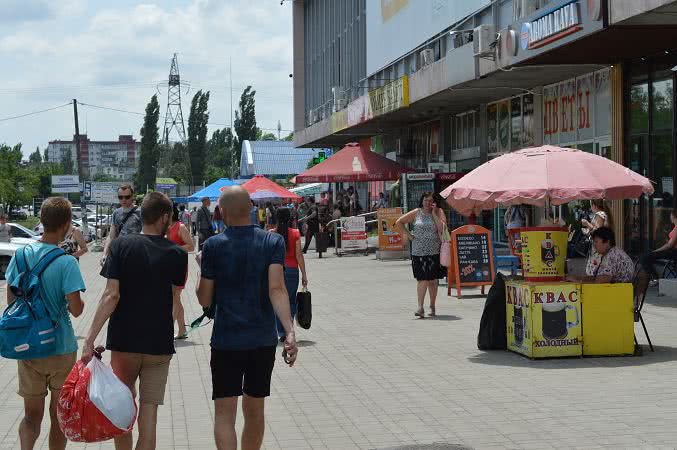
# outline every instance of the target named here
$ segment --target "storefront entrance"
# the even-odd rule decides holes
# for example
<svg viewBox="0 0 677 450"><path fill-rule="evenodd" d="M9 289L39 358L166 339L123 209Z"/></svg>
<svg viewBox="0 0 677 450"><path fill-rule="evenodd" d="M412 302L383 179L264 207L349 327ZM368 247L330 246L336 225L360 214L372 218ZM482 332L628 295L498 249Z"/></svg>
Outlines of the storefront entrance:
<svg viewBox="0 0 677 450"><path fill-rule="evenodd" d="M659 60L634 61L627 64L625 93L626 117L626 165L633 170L651 179L654 184L655 194L650 197L643 196L639 199L626 201L625 243L629 253L636 255L656 248L664 244L672 227L670 220L670 212L675 205L674 194L675 167L674 162L674 148L675 120L674 113L675 91L675 73L671 70L677 63L677 58L666 57Z"/></svg>

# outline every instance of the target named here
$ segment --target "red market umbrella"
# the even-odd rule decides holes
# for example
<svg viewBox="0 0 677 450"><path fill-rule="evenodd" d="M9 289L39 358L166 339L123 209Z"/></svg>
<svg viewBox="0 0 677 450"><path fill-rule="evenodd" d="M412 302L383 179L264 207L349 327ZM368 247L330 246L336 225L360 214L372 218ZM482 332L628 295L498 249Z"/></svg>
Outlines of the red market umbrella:
<svg viewBox="0 0 677 450"><path fill-rule="evenodd" d="M361 147L356 143L350 143L329 158L317 165L296 176L294 182L298 184L305 183L318 183L376 181L398 180L402 173L410 171L397 163L383 156Z"/></svg>
<svg viewBox="0 0 677 450"><path fill-rule="evenodd" d="M640 197L643 193L651 195L654 191L650 180L607 158L582 151L552 146L544 146L523 150L503 155L487 162L469 173L440 193L454 209L465 215L478 214L481 210L492 209L500 205L526 204L539 206L564 204L574 200L599 199L615 200Z"/></svg>
<svg viewBox="0 0 677 450"><path fill-rule="evenodd" d="M301 199L298 195L291 192L274 182L261 175L256 175L251 179L242 184L242 187L248 191L253 200L267 199L272 200L295 200L297 201Z"/></svg>

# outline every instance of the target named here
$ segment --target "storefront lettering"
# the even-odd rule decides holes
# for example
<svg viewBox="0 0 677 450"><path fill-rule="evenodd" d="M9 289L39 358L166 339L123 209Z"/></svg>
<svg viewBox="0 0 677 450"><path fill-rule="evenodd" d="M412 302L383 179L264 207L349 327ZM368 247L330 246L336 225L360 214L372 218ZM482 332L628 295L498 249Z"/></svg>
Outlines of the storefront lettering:
<svg viewBox="0 0 677 450"><path fill-rule="evenodd" d="M565 292L561 292L556 296L555 292L547 291L549 292L534 292L534 304L540 304L547 303L545 304L556 303L568 303L566 302L574 303L578 301L577 295L577 291L574 290L565 295Z"/></svg>
<svg viewBox="0 0 677 450"><path fill-rule="evenodd" d="M591 127L590 120L590 90L588 89L584 92L579 89L578 92L578 114L579 118L578 123L578 129L587 129ZM585 95L585 104L583 98Z"/></svg>
<svg viewBox="0 0 677 450"><path fill-rule="evenodd" d="M534 49L545 45L581 29L577 2L572 2L531 22L525 22L522 27L522 45L523 49Z"/></svg>
<svg viewBox="0 0 677 450"><path fill-rule="evenodd" d="M528 289L520 289L515 286L507 286L506 288L507 296L506 303L512 305L529 307L530 303L530 294Z"/></svg>
<svg viewBox="0 0 677 450"><path fill-rule="evenodd" d="M369 91L369 99L373 115L376 116L391 112L401 108L409 106L409 99L408 78L406 75L379 88Z"/></svg>
<svg viewBox="0 0 677 450"><path fill-rule="evenodd" d="M564 133L591 128L591 93L589 88L584 91L579 89L576 95L565 95L553 98L544 97L544 135L549 136L559 133L560 131ZM576 113L578 117L576 121Z"/></svg>

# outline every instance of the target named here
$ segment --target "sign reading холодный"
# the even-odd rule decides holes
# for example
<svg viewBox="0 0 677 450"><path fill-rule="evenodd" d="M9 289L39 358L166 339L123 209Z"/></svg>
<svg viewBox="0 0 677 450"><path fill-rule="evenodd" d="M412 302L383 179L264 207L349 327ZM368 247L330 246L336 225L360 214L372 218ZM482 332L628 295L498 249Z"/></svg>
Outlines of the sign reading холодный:
<svg viewBox="0 0 677 450"><path fill-rule="evenodd" d="M523 50L534 49L544 46L582 29L581 24L578 2L574 1L550 12L532 21L523 23L520 36L521 46Z"/></svg>

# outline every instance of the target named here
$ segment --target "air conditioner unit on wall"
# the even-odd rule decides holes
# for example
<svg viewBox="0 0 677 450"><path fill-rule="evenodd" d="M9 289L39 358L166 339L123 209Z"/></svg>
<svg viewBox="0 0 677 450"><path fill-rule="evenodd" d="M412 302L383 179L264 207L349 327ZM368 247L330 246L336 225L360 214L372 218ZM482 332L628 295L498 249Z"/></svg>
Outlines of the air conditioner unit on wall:
<svg viewBox="0 0 677 450"><path fill-rule="evenodd" d="M433 63L434 61L434 51L431 49L424 49L419 53L420 55L421 66L424 67L429 65Z"/></svg>
<svg viewBox="0 0 677 450"><path fill-rule="evenodd" d="M484 24L475 28L473 32L474 52L474 57L482 57L495 56L495 50L497 37L494 25L488 24Z"/></svg>

